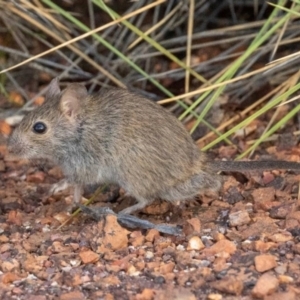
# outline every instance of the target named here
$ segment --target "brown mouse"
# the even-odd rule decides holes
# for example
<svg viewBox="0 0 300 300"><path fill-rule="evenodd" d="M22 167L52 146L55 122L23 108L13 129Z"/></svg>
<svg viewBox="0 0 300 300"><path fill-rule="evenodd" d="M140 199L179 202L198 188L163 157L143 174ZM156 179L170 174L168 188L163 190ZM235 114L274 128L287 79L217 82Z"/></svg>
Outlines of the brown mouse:
<svg viewBox="0 0 300 300"><path fill-rule="evenodd" d="M284 161L254 161L250 162L222 161L210 161L205 154L200 151L182 124L170 113L162 107L152 101L123 89L109 89L95 95L88 95L86 88L78 83L69 84L64 91L60 91L58 79L53 79L49 86L44 104L26 115L10 137L8 145L11 152L24 158L32 159L39 158L46 158L51 160L61 167L69 184L74 186L74 203L77 204L81 198L83 187L88 184L111 183L116 183L137 200L137 204L123 210L122 213L129 214L146 206L156 199L161 199L172 202L189 199L207 190L219 190L221 186L221 179L217 171L241 171L263 169L300 169L300 163Z"/></svg>

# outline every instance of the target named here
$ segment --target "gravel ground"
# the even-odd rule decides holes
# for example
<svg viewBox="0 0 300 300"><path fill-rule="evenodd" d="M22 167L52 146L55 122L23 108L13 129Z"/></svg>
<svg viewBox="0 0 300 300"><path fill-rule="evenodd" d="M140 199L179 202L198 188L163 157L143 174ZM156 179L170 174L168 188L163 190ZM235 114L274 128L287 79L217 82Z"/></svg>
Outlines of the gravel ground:
<svg viewBox="0 0 300 300"><path fill-rule="evenodd" d="M205 299L300 299L300 245L298 237L300 230L300 214L297 201L299 175L291 172L256 172L240 176L224 176L223 190L217 195L205 195L177 206L158 201L136 216L157 224L164 223L182 226L182 234L175 236L159 233L156 229L142 230L130 230L119 225L116 216L110 214L98 222L87 215L81 214L59 229L61 224L69 218L67 207L71 200L69 190L48 199L44 196L52 184L63 178L59 168L51 165L35 166L26 161L10 159L3 139L0 148L0 175L1 181L0 200L0 298L33 300L54 299L178 299L182 300ZM96 199L91 208L108 206L117 212L132 201L114 186ZM274 158L299 161L300 151L295 147L279 151L273 146L265 150ZM221 147L219 154L230 153L230 147Z"/></svg>

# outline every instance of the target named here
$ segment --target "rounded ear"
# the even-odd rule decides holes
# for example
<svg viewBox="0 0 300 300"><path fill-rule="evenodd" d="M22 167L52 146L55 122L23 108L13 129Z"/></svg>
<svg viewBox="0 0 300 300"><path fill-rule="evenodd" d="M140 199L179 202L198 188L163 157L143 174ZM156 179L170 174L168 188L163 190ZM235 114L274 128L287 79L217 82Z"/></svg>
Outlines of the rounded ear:
<svg viewBox="0 0 300 300"><path fill-rule="evenodd" d="M74 120L79 113L80 111L81 106L83 103L84 97L85 99L88 95L86 88L82 85L80 84L75 83L68 85L66 89L64 90L60 100L60 108L62 112L68 119L73 120Z"/></svg>
<svg viewBox="0 0 300 300"><path fill-rule="evenodd" d="M46 93L45 96L46 99L54 97L59 96L59 95L61 92L59 85L59 80L57 76L56 78L52 79L52 80L49 85Z"/></svg>

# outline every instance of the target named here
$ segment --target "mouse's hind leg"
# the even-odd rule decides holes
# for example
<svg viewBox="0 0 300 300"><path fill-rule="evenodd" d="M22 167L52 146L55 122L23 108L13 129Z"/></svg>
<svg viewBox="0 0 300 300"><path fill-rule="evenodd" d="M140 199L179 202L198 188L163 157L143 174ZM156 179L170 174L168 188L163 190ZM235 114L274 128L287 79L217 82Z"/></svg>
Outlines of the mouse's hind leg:
<svg viewBox="0 0 300 300"><path fill-rule="evenodd" d="M196 196L209 190L215 192L220 189L222 184L220 176L216 174L212 174L202 171L202 172L194 175L184 181L180 182L173 186L167 189L159 195L161 199L163 199L171 202L175 202L179 200L186 200L194 198Z"/></svg>

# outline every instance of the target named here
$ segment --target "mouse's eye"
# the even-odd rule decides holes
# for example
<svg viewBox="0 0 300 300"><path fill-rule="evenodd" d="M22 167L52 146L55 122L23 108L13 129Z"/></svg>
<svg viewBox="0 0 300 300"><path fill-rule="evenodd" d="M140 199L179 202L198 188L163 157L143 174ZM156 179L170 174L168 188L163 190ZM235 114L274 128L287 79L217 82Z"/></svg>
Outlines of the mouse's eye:
<svg viewBox="0 0 300 300"><path fill-rule="evenodd" d="M47 126L42 122L38 122L33 125L33 130L35 133L42 134L46 132Z"/></svg>

